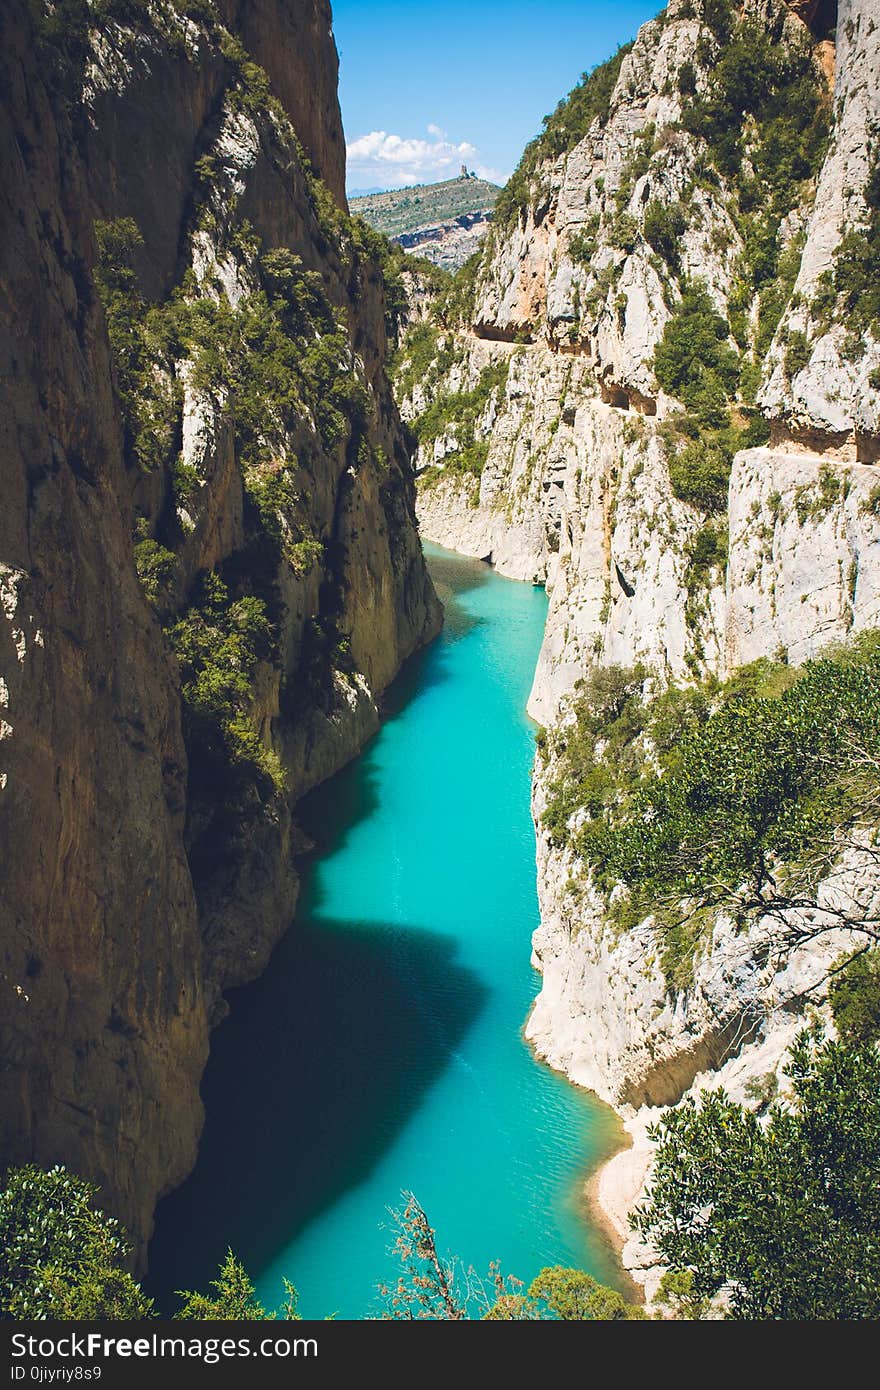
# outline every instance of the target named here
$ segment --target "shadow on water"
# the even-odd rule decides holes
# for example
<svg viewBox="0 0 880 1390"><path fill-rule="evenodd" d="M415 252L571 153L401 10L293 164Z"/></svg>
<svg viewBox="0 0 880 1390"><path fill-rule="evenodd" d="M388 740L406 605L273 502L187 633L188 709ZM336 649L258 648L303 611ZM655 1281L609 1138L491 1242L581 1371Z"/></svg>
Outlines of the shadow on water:
<svg viewBox="0 0 880 1390"><path fill-rule="evenodd" d="M265 974L255 984L230 993L231 1016L213 1035L210 1059L202 1085L206 1122L196 1169L184 1185L161 1203L150 1253L149 1290L163 1311L174 1310L176 1288L206 1286L230 1246L255 1275L313 1218L368 1175L444 1068L485 1002L486 990L476 975L457 961L454 939L413 926L375 922L337 922L320 916L321 892L314 861L306 866L296 924L280 943ZM447 679L446 654L450 642L460 640L481 623L455 597L486 582L487 569L478 562L466 568L432 557L431 570L447 611L444 635L406 663L382 702L385 723L400 716L414 698ZM377 809L378 779L368 748L358 760L301 801L296 813L324 856L343 847L349 831Z"/></svg>
<svg viewBox="0 0 880 1390"><path fill-rule="evenodd" d="M150 1254L150 1290L165 1312L177 1306L172 1293L180 1287L204 1287L230 1246L253 1274L262 1270L308 1221L366 1177L447 1063L484 1004L485 990L475 975L455 960L456 944L450 937L396 924L317 921L309 884L299 926L283 940L262 980L232 996L233 1016L217 1031L203 1086L207 1120L196 1171L186 1184L161 1204Z"/></svg>
<svg viewBox="0 0 880 1390"><path fill-rule="evenodd" d="M474 974L455 960L455 940L415 927L377 922L339 922L321 916L322 894L317 857L306 865L296 923L278 947L265 974L255 984L230 993L231 1016L214 1035L202 1091L207 1118L196 1169L188 1181L160 1205L150 1256L149 1289L165 1311L177 1306L172 1294L180 1287L205 1286L230 1245L255 1274L310 1220L365 1178L443 1069L482 1007L486 992ZM320 857L341 849L349 832L378 806L377 775L367 754L302 800L297 814L320 845ZM398 714L419 687L419 665L430 653L414 659L415 670L403 674L395 703Z"/></svg>

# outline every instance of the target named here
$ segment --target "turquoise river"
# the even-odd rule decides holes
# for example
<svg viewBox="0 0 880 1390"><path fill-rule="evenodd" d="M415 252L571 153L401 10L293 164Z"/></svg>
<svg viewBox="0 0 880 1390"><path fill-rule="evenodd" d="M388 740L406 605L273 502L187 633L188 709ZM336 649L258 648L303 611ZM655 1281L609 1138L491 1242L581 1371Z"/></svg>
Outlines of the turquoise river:
<svg viewBox="0 0 880 1390"><path fill-rule="evenodd" d="M583 1174L614 1144L612 1113L534 1059L521 1032L540 979L530 966L530 936L537 923L534 833L529 810L534 728L524 712L547 613L543 590L498 577L488 566L427 547L432 573L447 614L442 637L410 663L389 693L386 721L360 758L301 804L301 822L319 847L305 874L297 918L259 982L231 996L231 1017L217 1030L203 1087L207 1121L197 1167L188 1182L161 1205L151 1255L151 1287L167 1309L173 1288L206 1286L229 1245L244 1263L268 1308L281 1304L283 1275L297 1285L303 1317L361 1318L382 1313L376 1285L396 1277L387 1214L412 1189L436 1228L438 1245L484 1276L491 1260L527 1282L547 1263L573 1264L615 1283L614 1261L583 1209Z"/></svg>

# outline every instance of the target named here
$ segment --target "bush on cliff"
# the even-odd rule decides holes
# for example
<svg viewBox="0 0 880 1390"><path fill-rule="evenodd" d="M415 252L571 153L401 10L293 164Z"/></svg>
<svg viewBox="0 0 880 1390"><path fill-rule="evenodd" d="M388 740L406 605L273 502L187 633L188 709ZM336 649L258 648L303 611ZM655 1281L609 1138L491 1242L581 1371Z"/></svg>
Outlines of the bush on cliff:
<svg viewBox="0 0 880 1390"><path fill-rule="evenodd" d="M93 1207L98 1188L57 1166L47 1172L31 1165L10 1171L0 1195L0 1316L12 1319L138 1319L151 1316L152 1304L125 1268L131 1247L118 1221Z"/></svg>
<svg viewBox="0 0 880 1390"><path fill-rule="evenodd" d="M718 1090L669 1110L651 1132L658 1146L648 1196L632 1217L633 1227L651 1242L670 1269L687 1275L691 1307L720 1295L729 1318L755 1320L876 1320L880 1314L880 1050L874 1043L850 1048L813 1031L800 1034L787 1070L792 1099L773 1103L766 1123Z"/></svg>
<svg viewBox="0 0 880 1390"><path fill-rule="evenodd" d="M837 862L854 831L872 833L880 791L880 633L867 632L847 646L797 669L763 660L741 670L723 685L711 678L696 686L653 693L644 668L597 670L577 689L572 723L561 726L548 742L553 765L543 822L554 844L570 844L591 872L594 884L609 897L616 888L614 914L625 927L653 914L663 929L663 965L672 988L687 988L696 942L722 906L738 916L815 905L817 886ZM835 916L826 909L814 926L817 932L839 924L875 936L880 925L840 884ZM784 943L787 919L780 915L779 942Z"/></svg>
<svg viewBox="0 0 880 1390"><path fill-rule="evenodd" d="M829 987L829 999L836 1028L842 1040L855 1045L880 1041L880 948L871 949L860 949L839 965Z"/></svg>
<svg viewBox="0 0 880 1390"><path fill-rule="evenodd" d="M180 665L186 734L190 755L203 777L214 775L228 788L230 774L259 774L280 790L284 785L283 771L276 754L263 743L252 714L255 680L260 663L273 659L276 635L261 599L247 595L233 599L221 577L214 572L203 575L193 604L169 629L169 639Z"/></svg>
<svg viewBox="0 0 880 1390"><path fill-rule="evenodd" d="M730 333L729 324L717 310L705 286L697 280L686 283L679 306L666 325L663 337L655 350L654 369L658 382L664 390L684 403L703 426L720 427L727 422L727 401L735 393L739 375L738 355L728 342Z"/></svg>

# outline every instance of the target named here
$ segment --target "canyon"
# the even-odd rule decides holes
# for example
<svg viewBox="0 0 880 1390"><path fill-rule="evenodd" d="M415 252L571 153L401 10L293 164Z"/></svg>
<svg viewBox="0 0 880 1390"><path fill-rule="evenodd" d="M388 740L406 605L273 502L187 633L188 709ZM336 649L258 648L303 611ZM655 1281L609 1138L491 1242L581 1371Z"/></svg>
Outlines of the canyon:
<svg viewBox="0 0 880 1390"><path fill-rule="evenodd" d="M806 1019L828 1017L827 972L880 916L880 874L872 831L850 836L804 905L742 915L719 906L674 961L660 907L622 925L627 884L604 885L582 848L590 810L563 797L592 689L634 689L643 704L683 690L705 691L704 723L745 669L787 688L829 652L853 653L880 627L880 350L875 274L880 237L880 28L872 1L675 0L555 109L496 202L478 254L454 278L432 275L348 212L331 9L326 0L115 0L39 6L13 0L0 15L3 449L0 530L0 1163L64 1163L100 1185L103 1203L130 1231L142 1272L157 1203L193 1170L204 1120L200 1087L227 991L257 978L295 914L308 839L296 803L350 762L380 728L385 691L443 624L419 537L493 566L498 575L545 588L550 604L527 710L538 727L532 790L540 916L531 955L542 981L524 1033L540 1059L618 1110L632 1142L592 1177L591 1195L650 1302L663 1274L655 1251L630 1235L629 1216L650 1182L651 1128L661 1111L718 1084L753 1108L784 1088L787 1050ZM449 581L464 634L478 572ZM599 763L614 747L601 732L588 752ZM483 658L475 641L463 665L469 676Z"/></svg>

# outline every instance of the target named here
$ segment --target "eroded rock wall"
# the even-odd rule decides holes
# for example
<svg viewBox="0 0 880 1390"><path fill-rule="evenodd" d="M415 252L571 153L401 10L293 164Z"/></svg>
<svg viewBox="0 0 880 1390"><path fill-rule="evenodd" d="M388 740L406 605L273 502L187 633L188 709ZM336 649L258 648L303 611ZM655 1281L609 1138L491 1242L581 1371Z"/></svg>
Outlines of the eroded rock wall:
<svg viewBox="0 0 880 1390"><path fill-rule="evenodd" d="M880 621L880 517L876 401L877 325L853 326L838 255L843 242L868 228L877 151L878 19L866 0L843 0L837 18L837 48L830 40L834 8L748 1L735 9L793 52L808 51L830 130L817 177L794 183L775 238L785 284L775 332L767 335L768 291L743 299L742 276L751 252L733 175L707 168L707 144L682 121L686 106L709 90L718 53L695 5L674 3L642 29L619 69L607 112L570 151L537 165L520 213L490 234L466 324L437 323L443 376L430 390L454 400L475 387L487 361L510 360L507 378L486 400L473 432L486 448L482 470L461 473L456 416L421 445L418 511L425 536L490 561L506 574L547 583L549 617L529 707L538 723L557 731L571 718L570 693L595 666L644 664L661 683L729 673L762 656L798 663ZM635 1142L602 1176L598 1192L623 1241L628 1240L627 1212L642 1193L650 1154L647 1123L693 1088L720 1083L749 1105L780 1064L830 961L850 944L846 932L830 932L788 955L767 951L780 924L761 919L745 934L720 915L688 990L671 989L660 965L664 941L650 919L625 934L608 921L571 851L554 848L541 822L553 773L552 758L538 757L533 785L541 917L532 957L544 980L526 1034L548 1061L623 1110ZM660 389L653 359L688 281L699 280L736 331L770 442L735 453L724 511L711 514L679 496L670 476L672 428L681 405ZM877 893L876 865L857 858L819 891ZM645 209L680 211L676 258L658 254ZM629 1240L624 1258L657 1288L652 1254ZM403 412L419 426L426 407L423 387L407 396ZM825 300L811 312L817 286Z"/></svg>
<svg viewBox="0 0 880 1390"><path fill-rule="evenodd" d="M224 987L254 977L290 920L297 892L293 811L298 795L350 759L378 723L377 698L407 656L437 631L441 615L419 551L409 457L385 376L385 307L380 268L351 242L343 202L343 150L329 7L323 0L220 6L220 22L195 20L169 4L150 5L136 24L130 7L89 30L89 11L70 6L69 32L25 2L6 5L0 18L2 219L2 514L0 520L0 813L3 881L0 896L0 1163L60 1161L102 1185L102 1199L133 1233L141 1261L157 1198L184 1178L194 1160L202 1119L199 1084ZM192 348L165 344L142 378L179 393L161 460L147 468L133 454L118 339L113 353L97 283L100 225L134 223L133 292L141 305L234 308L265 289L261 256L282 249L329 304L338 377L359 387L331 434L305 401L243 463L237 405L225 382L194 378ZM231 595L261 594L274 632L242 698L254 748L279 760L277 787L253 766L235 779L235 795L187 758L178 664L168 632L189 613L204 572L223 574ZM264 522L254 510L254 469L277 473L280 450L294 491ZM161 599L138 581L135 553L163 560Z"/></svg>

